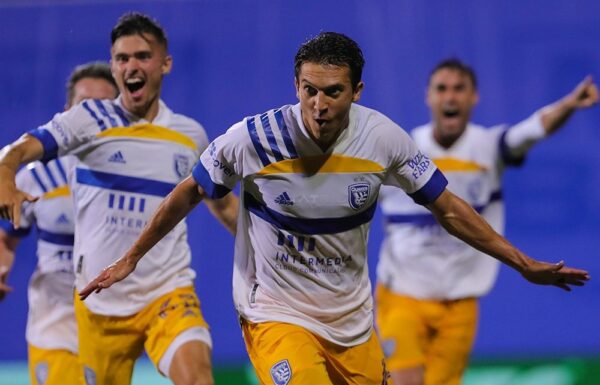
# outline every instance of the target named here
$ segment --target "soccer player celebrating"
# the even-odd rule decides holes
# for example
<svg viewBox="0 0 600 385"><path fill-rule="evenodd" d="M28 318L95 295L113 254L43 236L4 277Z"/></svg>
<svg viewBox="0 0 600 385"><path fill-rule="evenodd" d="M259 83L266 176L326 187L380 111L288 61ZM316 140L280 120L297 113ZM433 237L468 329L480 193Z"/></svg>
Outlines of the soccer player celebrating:
<svg viewBox="0 0 600 385"><path fill-rule="evenodd" d="M167 196L134 245L114 264L108 267L79 294L84 298L136 273L146 254L202 199L223 197L240 181L243 204L237 226L233 286L235 304L240 316L247 349L262 384L383 384L387 377L383 353L373 330L371 288L366 267L367 235L381 185L388 184L401 188L417 202L427 206L444 226L458 236L515 268L531 281L541 284L582 285L589 276L586 271L535 261L516 249L500 236L462 200L445 189L446 179L401 128L380 113L357 104L364 87L361 77L364 60L359 46L351 39L338 33L324 32L302 45L295 57L295 85L300 104L285 106L242 120L209 145L189 178L185 179Z"/></svg>
<svg viewBox="0 0 600 385"><path fill-rule="evenodd" d="M6 283L17 246L21 238L29 233L32 227L36 227L38 263L29 283L28 292L29 308L26 332L28 347L29 369L31 385L78 385L81 368L77 356L77 330L73 304L73 290L74 278L72 262L74 223L74 209L68 185L68 179L74 167L75 157L67 156L46 163L32 162L16 174L16 184L19 189L40 199L22 206L18 231L8 221L0 221L0 299L12 289ZM113 99L119 94L108 63L94 62L77 66L70 75L67 86L66 110L86 99Z"/></svg>
<svg viewBox="0 0 600 385"><path fill-rule="evenodd" d="M377 322L394 385L459 385L468 361L477 326L477 298L487 293L493 287L499 263L452 236L437 224L433 215L392 189L385 187L380 194L380 200L386 220L385 237L381 249L377 271L378 285L376 292ZM531 146L559 129L573 112L590 106L598 102L598 91L591 78L584 79L573 91L557 102L541 109L525 120L512 127L499 126L486 129L469 121L472 111L478 100L476 76L471 68L456 59L440 62L431 73L427 90L427 104L431 110L432 122L412 130L412 136L416 143L433 161L449 180L448 188L475 208L501 234L504 226L501 179L504 167L520 165Z"/></svg>
<svg viewBox="0 0 600 385"><path fill-rule="evenodd" d="M164 196L188 176L208 142L204 130L196 121L172 111L159 99L163 76L170 72L172 64L164 31L155 21L142 14L133 13L122 16L111 32L111 69L121 94L116 100L88 100L55 117L47 124L25 135L4 150L0 157L0 215L19 225L21 202L34 200L31 195L17 189L14 183L14 174L19 164L37 159L48 160L58 155L73 154L79 159L72 185L76 214L76 228L73 258L78 291L132 244ZM191 257L185 222L180 222L147 256L130 279L111 291L90 299L85 304L76 298L75 305L79 336L79 352L86 384L130 384L134 363L144 348L161 373L167 376L176 384L213 384L210 357L211 339L193 288L194 271L189 267ZM230 195L217 202L207 201L212 212L233 232L238 208L236 197Z"/></svg>

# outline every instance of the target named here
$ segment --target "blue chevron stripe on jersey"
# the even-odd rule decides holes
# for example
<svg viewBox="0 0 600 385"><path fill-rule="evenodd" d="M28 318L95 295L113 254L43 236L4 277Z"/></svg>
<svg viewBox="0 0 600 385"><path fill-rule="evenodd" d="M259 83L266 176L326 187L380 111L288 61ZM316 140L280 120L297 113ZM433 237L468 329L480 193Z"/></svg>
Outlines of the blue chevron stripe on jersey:
<svg viewBox="0 0 600 385"><path fill-rule="evenodd" d="M276 212L254 198L253 196L246 192L244 195L244 207L252 213L275 226L276 228L293 232L312 235L317 234L332 234L347 231L369 222L373 217L376 207L376 202L359 213L350 216L335 218L300 218L292 217Z"/></svg>
<svg viewBox="0 0 600 385"><path fill-rule="evenodd" d="M127 192L131 192L164 197L170 193L176 185L170 183L148 179L109 173L87 169L76 168L76 179L77 183L108 189Z"/></svg>
<svg viewBox="0 0 600 385"><path fill-rule="evenodd" d="M64 183L62 184L67 184L68 182L67 176L63 166L60 158L57 158L55 163L63 180Z"/></svg>
<svg viewBox="0 0 600 385"><path fill-rule="evenodd" d="M38 237L42 240L51 243L66 246L73 246L74 242L74 234L66 234L56 233L45 230L38 227Z"/></svg>
<svg viewBox="0 0 600 385"><path fill-rule="evenodd" d="M434 216L430 213L424 213L420 214L393 214L384 216L387 223L402 224L411 224L415 226L425 227L428 226L436 225L437 221ZM488 204L484 205L472 206L478 213L484 212L483 211L489 204L503 199L503 195L501 190L492 193L489 200Z"/></svg>
<svg viewBox="0 0 600 385"><path fill-rule="evenodd" d="M252 141L253 145L264 167L271 163L260 141L256 127L255 122L255 117L250 117L252 118L247 118L247 128Z"/></svg>
<svg viewBox="0 0 600 385"><path fill-rule="evenodd" d="M270 147L276 160L276 161L280 161L284 160L278 145L274 134L269 121L269 117L268 113L265 113L260 116L260 118L264 132Z"/></svg>
<svg viewBox="0 0 600 385"><path fill-rule="evenodd" d="M54 176L47 163L42 163L45 171L53 187L53 188L57 188L61 185L59 185L54 177Z"/></svg>
<svg viewBox="0 0 600 385"><path fill-rule="evenodd" d="M44 193L48 192L48 189L41 179L36 169L34 168L29 169L34 179Z"/></svg>
<svg viewBox="0 0 600 385"><path fill-rule="evenodd" d="M291 158L298 158L298 155L292 140L288 129L285 123L281 109L277 109L275 112L275 117L282 136L287 150Z"/></svg>
<svg viewBox="0 0 600 385"><path fill-rule="evenodd" d="M101 131L103 131L107 128L103 120L99 118L89 105L88 100L87 100L82 103L82 105L86 110L96 121Z"/></svg>
<svg viewBox="0 0 600 385"><path fill-rule="evenodd" d="M118 124L116 120L110 115L101 101L97 99L94 99L94 102L98 108L102 115L109 119L109 121L112 127L114 127L118 126Z"/></svg>
<svg viewBox="0 0 600 385"><path fill-rule="evenodd" d="M130 123L121 107L114 103L111 103L114 110L117 115L118 115L122 122L122 125L126 127L130 125Z"/></svg>

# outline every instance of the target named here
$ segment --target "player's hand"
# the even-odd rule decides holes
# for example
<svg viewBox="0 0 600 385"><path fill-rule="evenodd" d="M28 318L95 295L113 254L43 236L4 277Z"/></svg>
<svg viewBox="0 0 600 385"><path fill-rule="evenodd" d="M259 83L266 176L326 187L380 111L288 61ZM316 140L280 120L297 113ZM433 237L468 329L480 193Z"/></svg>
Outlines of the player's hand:
<svg viewBox="0 0 600 385"><path fill-rule="evenodd" d="M79 293L80 299L85 300L88 296L94 292L96 293L100 293L102 289L106 289L125 278L135 270L136 264L129 261L129 258L122 257L114 263L106 268L92 281L83 289Z"/></svg>
<svg viewBox="0 0 600 385"><path fill-rule="evenodd" d="M38 198L17 189L14 185L6 184L0 184L0 218L11 221L15 229L19 228L21 212L21 207L24 201L30 202L34 202L38 200Z"/></svg>
<svg viewBox="0 0 600 385"><path fill-rule="evenodd" d="M599 99L599 94L597 86L593 81L592 76L587 76L583 81L579 83L576 87L569 95L570 101L575 109L586 108L598 103Z"/></svg>
<svg viewBox="0 0 600 385"><path fill-rule="evenodd" d="M3 300L7 293L13 291L13 288L8 285L7 282L9 273L11 270L14 262L15 254L9 245L11 243L8 236L4 232L2 236L5 240L0 240L2 243L0 249L0 301Z"/></svg>
<svg viewBox="0 0 600 385"><path fill-rule="evenodd" d="M586 281L590 279L589 273L586 271L565 266L563 261L553 264L538 261L534 261L520 273L529 281L536 284L545 285L553 285L567 291L571 291L571 286L583 286Z"/></svg>
<svg viewBox="0 0 600 385"><path fill-rule="evenodd" d="M2 301L6 295L8 293L14 290L13 289L13 288L7 285L8 274L11 268L5 265L0 265L0 301Z"/></svg>

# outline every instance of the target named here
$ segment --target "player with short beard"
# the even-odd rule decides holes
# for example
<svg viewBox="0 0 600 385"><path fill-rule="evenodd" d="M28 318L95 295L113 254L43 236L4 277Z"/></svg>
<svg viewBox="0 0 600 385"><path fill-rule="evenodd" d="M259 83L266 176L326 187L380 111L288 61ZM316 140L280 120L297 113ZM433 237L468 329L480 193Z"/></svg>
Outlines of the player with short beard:
<svg viewBox="0 0 600 385"><path fill-rule="evenodd" d="M48 124L30 132L4 150L0 159L0 216L19 224L21 202L34 200L32 196L17 189L14 184L14 173L19 164L36 159L46 160L66 154L75 154L79 161L72 184L77 216L73 259L78 290L127 250L164 197L180 182L188 176L208 142L204 129L194 119L172 112L160 98L163 77L171 71L172 63L164 30L146 14L130 13L122 16L111 32L111 69L121 94L115 101L88 100L64 113L56 115ZM184 221L176 226L139 266L135 273L112 291L89 299L85 304L77 298L75 304L79 336L79 352L86 384L128 385L131 381L133 366L144 349L159 371L177 384L213 384L211 369L211 338L193 286L195 272L190 268L191 252L187 240L187 229ZM212 212L233 232L238 208L237 199L232 194L217 202L207 201Z"/></svg>

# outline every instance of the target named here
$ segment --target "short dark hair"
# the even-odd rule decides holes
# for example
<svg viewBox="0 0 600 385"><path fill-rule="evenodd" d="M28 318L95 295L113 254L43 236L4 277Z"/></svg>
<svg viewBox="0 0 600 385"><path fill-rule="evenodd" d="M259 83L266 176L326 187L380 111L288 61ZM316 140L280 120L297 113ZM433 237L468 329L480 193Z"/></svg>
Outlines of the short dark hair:
<svg viewBox="0 0 600 385"><path fill-rule="evenodd" d="M168 44L166 34L165 32L158 22L149 16L136 12L130 12L122 15L117 22L111 33L111 44L114 44L117 39L124 36L138 35L142 35L146 33L153 35L160 44L166 49L168 48Z"/></svg>
<svg viewBox="0 0 600 385"><path fill-rule="evenodd" d="M316 36L303 43L298 50L295 57L295 76L298 78L302 64L308 62L312 63L342 66L348 66L350 70L350 75L353 88L356 88L362 77L362 72L365 62L362 52L359 46L355 41L340 33L332 32L321 32Z"/></svg>
<svg viewBox="0 0 600 385"><path fill-rule="evenodd" d="M470 66L466 64L458 58L448 58L438 63L430 73L429 78L429 83L433 75L437 72L442 69L448 69L457 71L469 77L475 90L477 87L477 79L474 70Z"/></svg>
<svg viewBox="0 0 600 385"><path fill-rule="evenodd" d="M115 81L112 75L109 63L97 61L95 62L91 62L79 65L72 71L67 81L66 86L67 96L66 94L67 105L70 105L74 97L74 90L76 83L83 79L88 78L101 79L105 80L113 86L117 95L118 89Z"/></svg>

